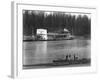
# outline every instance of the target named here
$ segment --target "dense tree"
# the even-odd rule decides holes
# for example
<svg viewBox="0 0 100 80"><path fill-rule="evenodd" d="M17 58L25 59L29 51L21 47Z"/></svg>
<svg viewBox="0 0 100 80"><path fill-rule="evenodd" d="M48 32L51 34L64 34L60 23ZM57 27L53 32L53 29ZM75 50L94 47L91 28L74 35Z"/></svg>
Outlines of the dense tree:
<svg viewBox="0 0 100 80"><path fill-rule="evenodd" d="M41 11L35 12L37 11L31 11L25 10L25 12L23 14L23 34L26 35L32 35L32 32L36 31L34 30L38 28L43 28L48 30L48 32L55 32L65 29L63 28L67 28L71 33L72 34L78 36L83 36L90 35L91 31L91 19L87 18L89 17L84 14L84 16L80 15L77 16L75 15L66 14L61 12L55 12L52 14L45 14L45 12Z"/></svg>

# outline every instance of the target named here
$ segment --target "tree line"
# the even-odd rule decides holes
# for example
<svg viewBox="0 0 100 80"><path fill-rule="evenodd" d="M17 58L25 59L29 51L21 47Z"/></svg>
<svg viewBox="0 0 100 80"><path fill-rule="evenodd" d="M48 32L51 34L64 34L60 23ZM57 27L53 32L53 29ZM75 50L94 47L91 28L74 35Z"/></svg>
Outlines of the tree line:
<svg viewBox="0 0 100 80"><path fill-rule="evenodd" d="M92 19L88 18L88 16L84 14L83 16L81 15L75 16L77 15L66 14L61 12L57 12L52 14L45 14L45 12L41 11L40 11L37 13L33 11L32 11L30 14L28 10L25 10L23 14L23 34L26 35L32 35L34 31L35 34L35 30L39 28L46 29L47 29L48 32L54 32L62 30L65 28L69 30L72 35L79 36L88 36L86 35L90 36L91 30L91 20Z"/></svg>

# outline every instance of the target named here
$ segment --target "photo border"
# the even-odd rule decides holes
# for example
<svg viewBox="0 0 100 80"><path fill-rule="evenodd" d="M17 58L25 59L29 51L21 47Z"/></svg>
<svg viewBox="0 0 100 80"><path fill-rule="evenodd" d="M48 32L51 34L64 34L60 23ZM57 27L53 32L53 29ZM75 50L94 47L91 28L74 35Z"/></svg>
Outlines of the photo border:
<svg viewBox="0 0 100 80"><path fill-rule="evenodd" d="M11 66L11 76L14 78L32 77L45 76L49 75L49 76L53 75L51 76L58 75L63 75L77 73L87 73L96 72L96 61L97 63L96 59L95 38L95 33L92 32L96 31L96 27L95 29L96 23L96 8L90 7L78 7L68 6L64 6L48 5L32 4L26 3L12 2L11 8L12 8L11 12L12 16L12 22L11 20L12 24L11 22L12 30L11 29L12 33L12 50L11 59L12 57ZM45 9L43 10L50 10L57 11L55 10L61 11L65 11L63 12L69 11L76 12L74 11L81 12L79 11L85 12L83 11L91 13L92 17L91 15L91 66L89 67L70 67L72 68L67 67L51 68L47 69L49 68L41 69L35 69L23 70L22 65L22 56L23 54L22 50L23 30L23 26L22 21L23 23L22 13L22 9L28 9L37 10L37 9L41 10ZM41 5L41 9L40 7Z"/></svg>

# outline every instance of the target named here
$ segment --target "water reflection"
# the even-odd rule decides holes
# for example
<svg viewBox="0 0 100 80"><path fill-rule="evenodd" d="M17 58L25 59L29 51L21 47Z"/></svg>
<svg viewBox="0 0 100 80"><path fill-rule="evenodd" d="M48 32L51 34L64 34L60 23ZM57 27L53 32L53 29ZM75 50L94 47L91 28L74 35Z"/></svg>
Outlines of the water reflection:
<svg viewBox="0 0 100 80"><path fill-rule="evenodd" d="M32 63L36 64L39 63L37 64L42 63L46 63L47 57L47 42L40 42L37 44L35 44L36 50L35 48L34 59L35 59ZM33 45L34 45L34 44L33 43Z"/></svg>
<svg viewBox="0 0 100 80"><path fill-rule="evenodd" d="M22 64L27 65L37 64L48 63L52 63L52 60L56 59L60 59L65 58L65 56L68 54L72 54L70 55L76 54L76 55L80 57L78 58L90 58L90 40L64 40L62 41L40 41L28 42L24 42L23 47L24 48L23 51L24 56L23 61L24 63Z"/></svg>

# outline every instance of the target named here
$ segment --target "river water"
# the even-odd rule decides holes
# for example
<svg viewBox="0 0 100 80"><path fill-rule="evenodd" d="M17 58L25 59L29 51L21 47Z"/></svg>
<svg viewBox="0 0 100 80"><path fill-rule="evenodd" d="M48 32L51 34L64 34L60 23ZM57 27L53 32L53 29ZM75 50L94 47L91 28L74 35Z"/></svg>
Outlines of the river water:
<svg viewBox="0 0 100 80"><path fill-rule="evenodd" d="M74 54L78 56L80 58L90 58L91 56L90 44L90 40L80 40L76 39L78 40L68 40L52 41L37 41L27 42L23 42L23 65L32 65L39 64L52 63L53 60L60 59L64 59L66 56L67 55L69 54L74 55Z"/></svg>

